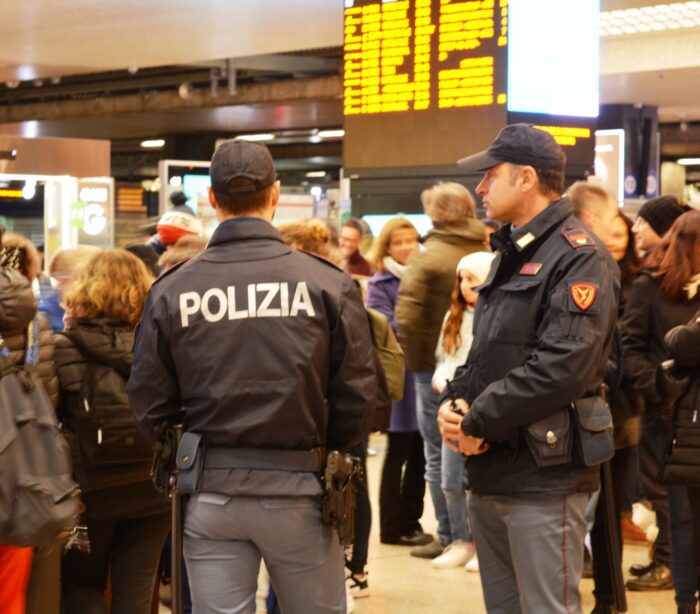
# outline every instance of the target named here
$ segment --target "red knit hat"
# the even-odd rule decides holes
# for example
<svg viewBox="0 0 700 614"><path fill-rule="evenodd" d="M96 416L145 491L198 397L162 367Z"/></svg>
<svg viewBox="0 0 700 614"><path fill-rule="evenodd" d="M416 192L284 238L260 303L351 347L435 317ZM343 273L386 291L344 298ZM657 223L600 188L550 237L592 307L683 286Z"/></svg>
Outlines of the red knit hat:
<svg viewBox="0 0 700 614"><path fill-rule="evenodd" d="M174 244L181 237L187 235L201 235L202 231L202 225L200 220L192 215L187 214L174 211L169 211L164 214L158 222L156 228L159 240L164 245Z"/></svg>

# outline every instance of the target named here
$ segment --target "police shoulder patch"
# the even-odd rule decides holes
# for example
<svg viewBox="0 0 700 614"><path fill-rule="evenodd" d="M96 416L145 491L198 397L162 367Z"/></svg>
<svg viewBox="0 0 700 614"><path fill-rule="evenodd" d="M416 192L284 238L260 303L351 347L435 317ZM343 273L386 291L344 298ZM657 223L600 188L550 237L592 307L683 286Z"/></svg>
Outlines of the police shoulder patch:
<svg viewBox="0 0 700 614"><path fill-rule="evenodd" d="M581 311L585 312L589 310L594 303L597 295L597 287L595 284L586 282L576 282L569 285L570 296L573 302Z"/></svg>
<svg viewBox="0 0 700 614"><path fill-rule="evenodd" d="M561 234L571 246L575 249L583 247L597 247L595 242L588 232L579 226L567 224L561 228Z"/></svg>

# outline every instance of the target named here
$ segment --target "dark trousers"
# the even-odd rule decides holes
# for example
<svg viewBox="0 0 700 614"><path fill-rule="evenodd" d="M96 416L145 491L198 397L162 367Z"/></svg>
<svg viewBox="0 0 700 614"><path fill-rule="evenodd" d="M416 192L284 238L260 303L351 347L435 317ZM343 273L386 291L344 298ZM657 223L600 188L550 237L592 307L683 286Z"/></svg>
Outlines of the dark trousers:
<svg viewBox="0 0 700 614"><path fill-rule="evenodd" d="M642 488L644 495L651 503L656 515L658 534L654 544L654 559L660 563L670 566L670 516L667 487L658 480L659 464L664 452L668 427L660 420L644 415L644 426L640 448L640 473Z"/></svg>
<svg viewBox="0 0 700 614"><path fill-rule="evenodd" d="M111 614L150 614L158 561L170 526L170 515L166 513L142 517L122 518L88 519L88 530L91 550L89 554L72 550L68 551L64 559L63 572L63 597L65 614L108 614L104 601L104 593L107 583L107 575L111 564L111 579L112 597Z"/></svg>
<svg viewBox="0 0 700 614"><path fill-rule="evenodd" d="M423 504L425 492L425 464L422 438L418 432L389 432L388 437L388 446L382 472L380 491L380 533L382 541L396 541L401 537L421 529L420 520L423 513Z"/></svg>
<svg viewBox="0 0 700 614"><path fill-rule="evenodd" d="M351 450L351 454L361 459L363 472L363 479L360 483L357 495L357 505L355 523L355 537L352 552L352 556L350 560L346 562L347 568L353 573L363 573L368 559L368 549L371 526L371 509L369 497L366 465L367 449L368 441L366 440Z"/></svg>
<svg viewBox="0 0 700 614"><path fill-rule="evenodd" d="M692 517L692 521L693 541L692 539L694 561L699 590L700 588L700 487L687 487Z"/></svg>
<svg viewBox="0 0 700 614"><path fill-rule="evenodd" d="M594 594L597 602L613 604L614 600L611 578L613 572L610 566L608 545L605 535L606 519L604 502L602 492L596 507L594 523L591 532L591 543L593 563ZM610 462L615 511L615 517L618 521L618 533L619 541L617 545L620 561L622 561L622 546L621 529L619 521L621 512L624 508L628 497L628 482L635 479L636 473L637 453L635 447L616 450L614 458Z"/></svg>

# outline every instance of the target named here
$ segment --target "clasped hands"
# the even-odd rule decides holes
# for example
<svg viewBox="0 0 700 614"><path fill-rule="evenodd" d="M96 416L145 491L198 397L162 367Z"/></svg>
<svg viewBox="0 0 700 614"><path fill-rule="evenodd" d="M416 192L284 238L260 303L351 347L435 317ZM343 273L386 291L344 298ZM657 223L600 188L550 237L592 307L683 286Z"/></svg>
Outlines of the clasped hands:
<svg viewBox="0 0 700 614"><path fill-rule="evenodd" d="M452 450L468 456L481 454L485 452L489 449L489 444L485 442L483 438L473 437L464 433L461 428L461 423L463 416L467 414L469 410L469 405L464 399L457 399L453 402L448 400L439 407L437 421L441 436L446 445ZM454 403L462 413L458 413L454 410L453 403Z"/></svg>

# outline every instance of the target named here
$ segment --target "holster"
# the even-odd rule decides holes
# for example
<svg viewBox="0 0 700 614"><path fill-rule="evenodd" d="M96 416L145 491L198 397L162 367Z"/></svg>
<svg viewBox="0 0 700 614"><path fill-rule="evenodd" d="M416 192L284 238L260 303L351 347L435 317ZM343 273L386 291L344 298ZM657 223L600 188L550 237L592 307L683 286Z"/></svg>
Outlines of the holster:
<svg viewBox="0 0 700 614"><path fill-rule="evenodd" d="M580 465L587 467L596 466L611 459L614 455L615 450L614 439L613 419L608 404L599 396L592 396L578 400L572 404L572 412L575 419L575 461Z"/></svg>
<svg viewBox="0 0 700 614"><path fill-rule="evenodd" d="M177 482L177 489L179 494L186 495L191 495L197 492L204 464L204 442L201 434L192 432L184 432L182 436L177 452L176 463L178 469Z"/></svg>
<svg viewBox="0 0 700 614"><path fill-rule="evenodd" d="M362 465L359 458L333 450L328 453L323 477L324 487L324 492L322 500L322 516L324 525L334 527L338 534L341 545L350 545L354 542L355 528L355 515L357 504L357 494L359 486L359 482L362 478Z"/></svg>

